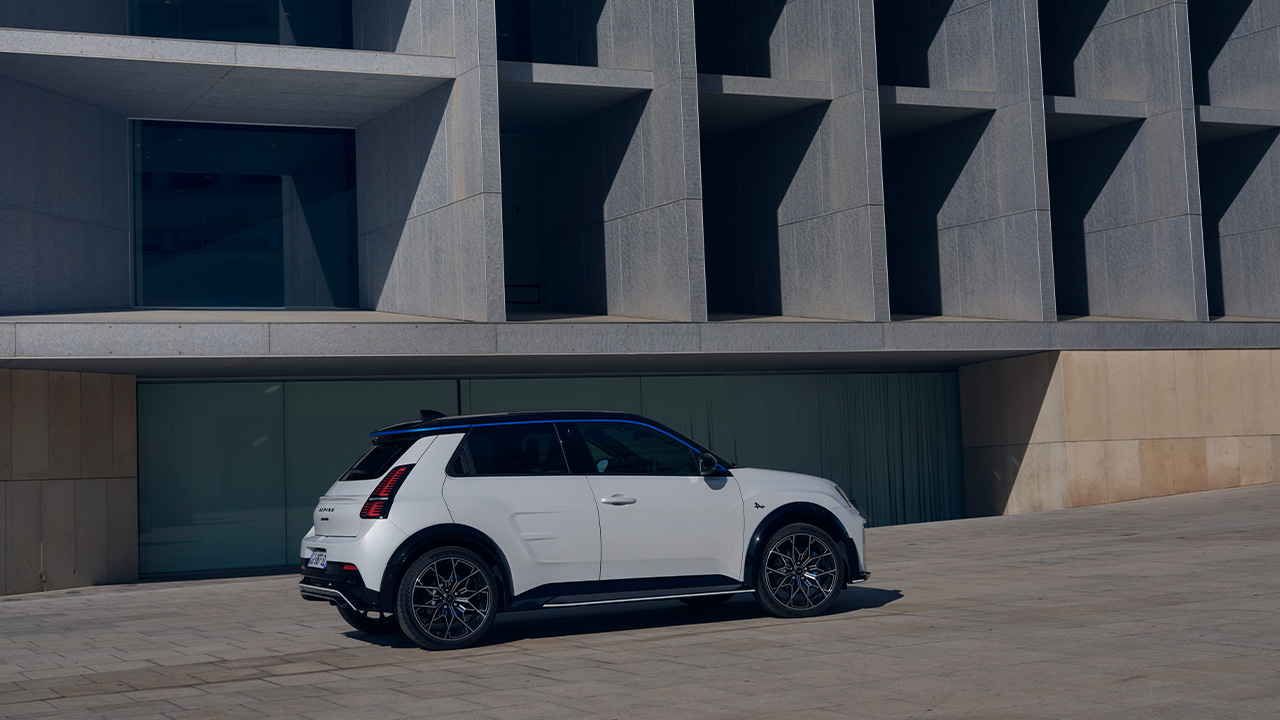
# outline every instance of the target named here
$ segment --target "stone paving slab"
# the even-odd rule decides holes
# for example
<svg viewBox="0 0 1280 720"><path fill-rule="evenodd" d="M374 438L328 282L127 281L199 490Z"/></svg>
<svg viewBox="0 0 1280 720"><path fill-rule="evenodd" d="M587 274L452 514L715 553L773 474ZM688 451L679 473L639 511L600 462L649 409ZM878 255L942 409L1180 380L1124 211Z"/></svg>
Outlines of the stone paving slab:
<svg viewBox="0 0 1280 720"><path fill-rule="evenodd" d="M984 718L1280 718L1280 485L1266 485L1051 513L872 529L867 533L872 582L846 592L835 612L820 618L788 622L764 616L748 596L708 610L671 602L501 615L484 646L442 654L419 651L400 636L369 636L350 630L331 607L299 599L293 576L86 588L0 599L0 717L241 718L556 718Z"/></svg>

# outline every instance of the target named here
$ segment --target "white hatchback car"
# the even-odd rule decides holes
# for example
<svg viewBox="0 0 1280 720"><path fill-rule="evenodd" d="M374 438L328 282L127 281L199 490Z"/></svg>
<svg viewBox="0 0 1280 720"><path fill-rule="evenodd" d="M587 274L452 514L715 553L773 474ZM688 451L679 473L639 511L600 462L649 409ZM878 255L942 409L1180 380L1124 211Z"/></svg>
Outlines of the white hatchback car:
<svg viewBox="0 0 1280 720"><path fill-rule="evenodd" d="M692 605L716 605L739 593L754 593L765 611L780 617L807 617L828 611L845 585L865 581L864 518L836 484L821 478L784 472L735 467L673 430L637 415L596 412L527 413L455 417L424 410L422 420L376 431L369 451L335 482L314 510L314 527L301 543L302 597L332 603L352 627L369 633L400 630L424 649L468 647L485 635L497 612L678 598Z"/></svg>

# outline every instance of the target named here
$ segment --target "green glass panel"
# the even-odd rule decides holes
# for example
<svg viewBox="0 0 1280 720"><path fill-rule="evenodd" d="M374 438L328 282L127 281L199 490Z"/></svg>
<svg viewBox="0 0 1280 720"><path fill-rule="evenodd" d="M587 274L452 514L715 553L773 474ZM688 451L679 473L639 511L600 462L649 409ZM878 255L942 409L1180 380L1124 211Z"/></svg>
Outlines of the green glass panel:
<svg viewBox="0 0 1280 720"><path fill-rule="evenodd" d="M280 566L288 561L283 553L285 533L284 512L283 392L281 383L139 384L138 388L139 448L139 557L141 574L171 573L217 569Z"/></svg>
<svg viewBox="0 0 1280 720"><path fill-rule="evenodd" d="M382 427L419 418L421 410L427 409L457 415L457 382L448 380L344 381L293 382L285 384L285 485L287 500L287 555L292 558L298 553L298 544L312 526L312 513L317 501L337 479L370 445L369 433Z"/></svg>

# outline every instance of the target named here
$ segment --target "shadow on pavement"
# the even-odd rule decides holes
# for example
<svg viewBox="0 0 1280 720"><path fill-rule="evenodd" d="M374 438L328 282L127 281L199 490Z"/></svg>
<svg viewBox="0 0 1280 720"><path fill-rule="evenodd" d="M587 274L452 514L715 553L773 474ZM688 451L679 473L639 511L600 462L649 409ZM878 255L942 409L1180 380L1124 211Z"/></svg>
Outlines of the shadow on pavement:
<svg viewBox="0 0 1280 720"><path fill-rule="evenodd" d="M691 607L677 601L659 601L592 607L541 610L499 614L488 634L477 646L498 645L524 639L571 636L642 629L667 628L677 629L738 620L769 618L751 595L743 594L722 605L713 607ZM883 607L903 597L901 591L867 587L853 587L845 590L827 617ZM398 633L386 635L372 635L351 631L346 635L372 644L395 648L415 647L406 637Z"/></svg>

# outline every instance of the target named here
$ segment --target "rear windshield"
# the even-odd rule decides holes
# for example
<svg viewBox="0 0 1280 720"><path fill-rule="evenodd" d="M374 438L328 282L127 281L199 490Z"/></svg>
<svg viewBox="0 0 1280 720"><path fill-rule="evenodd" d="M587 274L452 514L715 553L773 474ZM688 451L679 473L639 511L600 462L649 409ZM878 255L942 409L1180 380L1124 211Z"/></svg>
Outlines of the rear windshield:
<svg viewBox="0 0 1280 720"><path fill-rule="evenodd" d="M384 442L374 445L348 470L339 479L340 481L349 480L364 480L382 476L393 464L412 444L412 440L407 440L403 442Z"/></svg>

